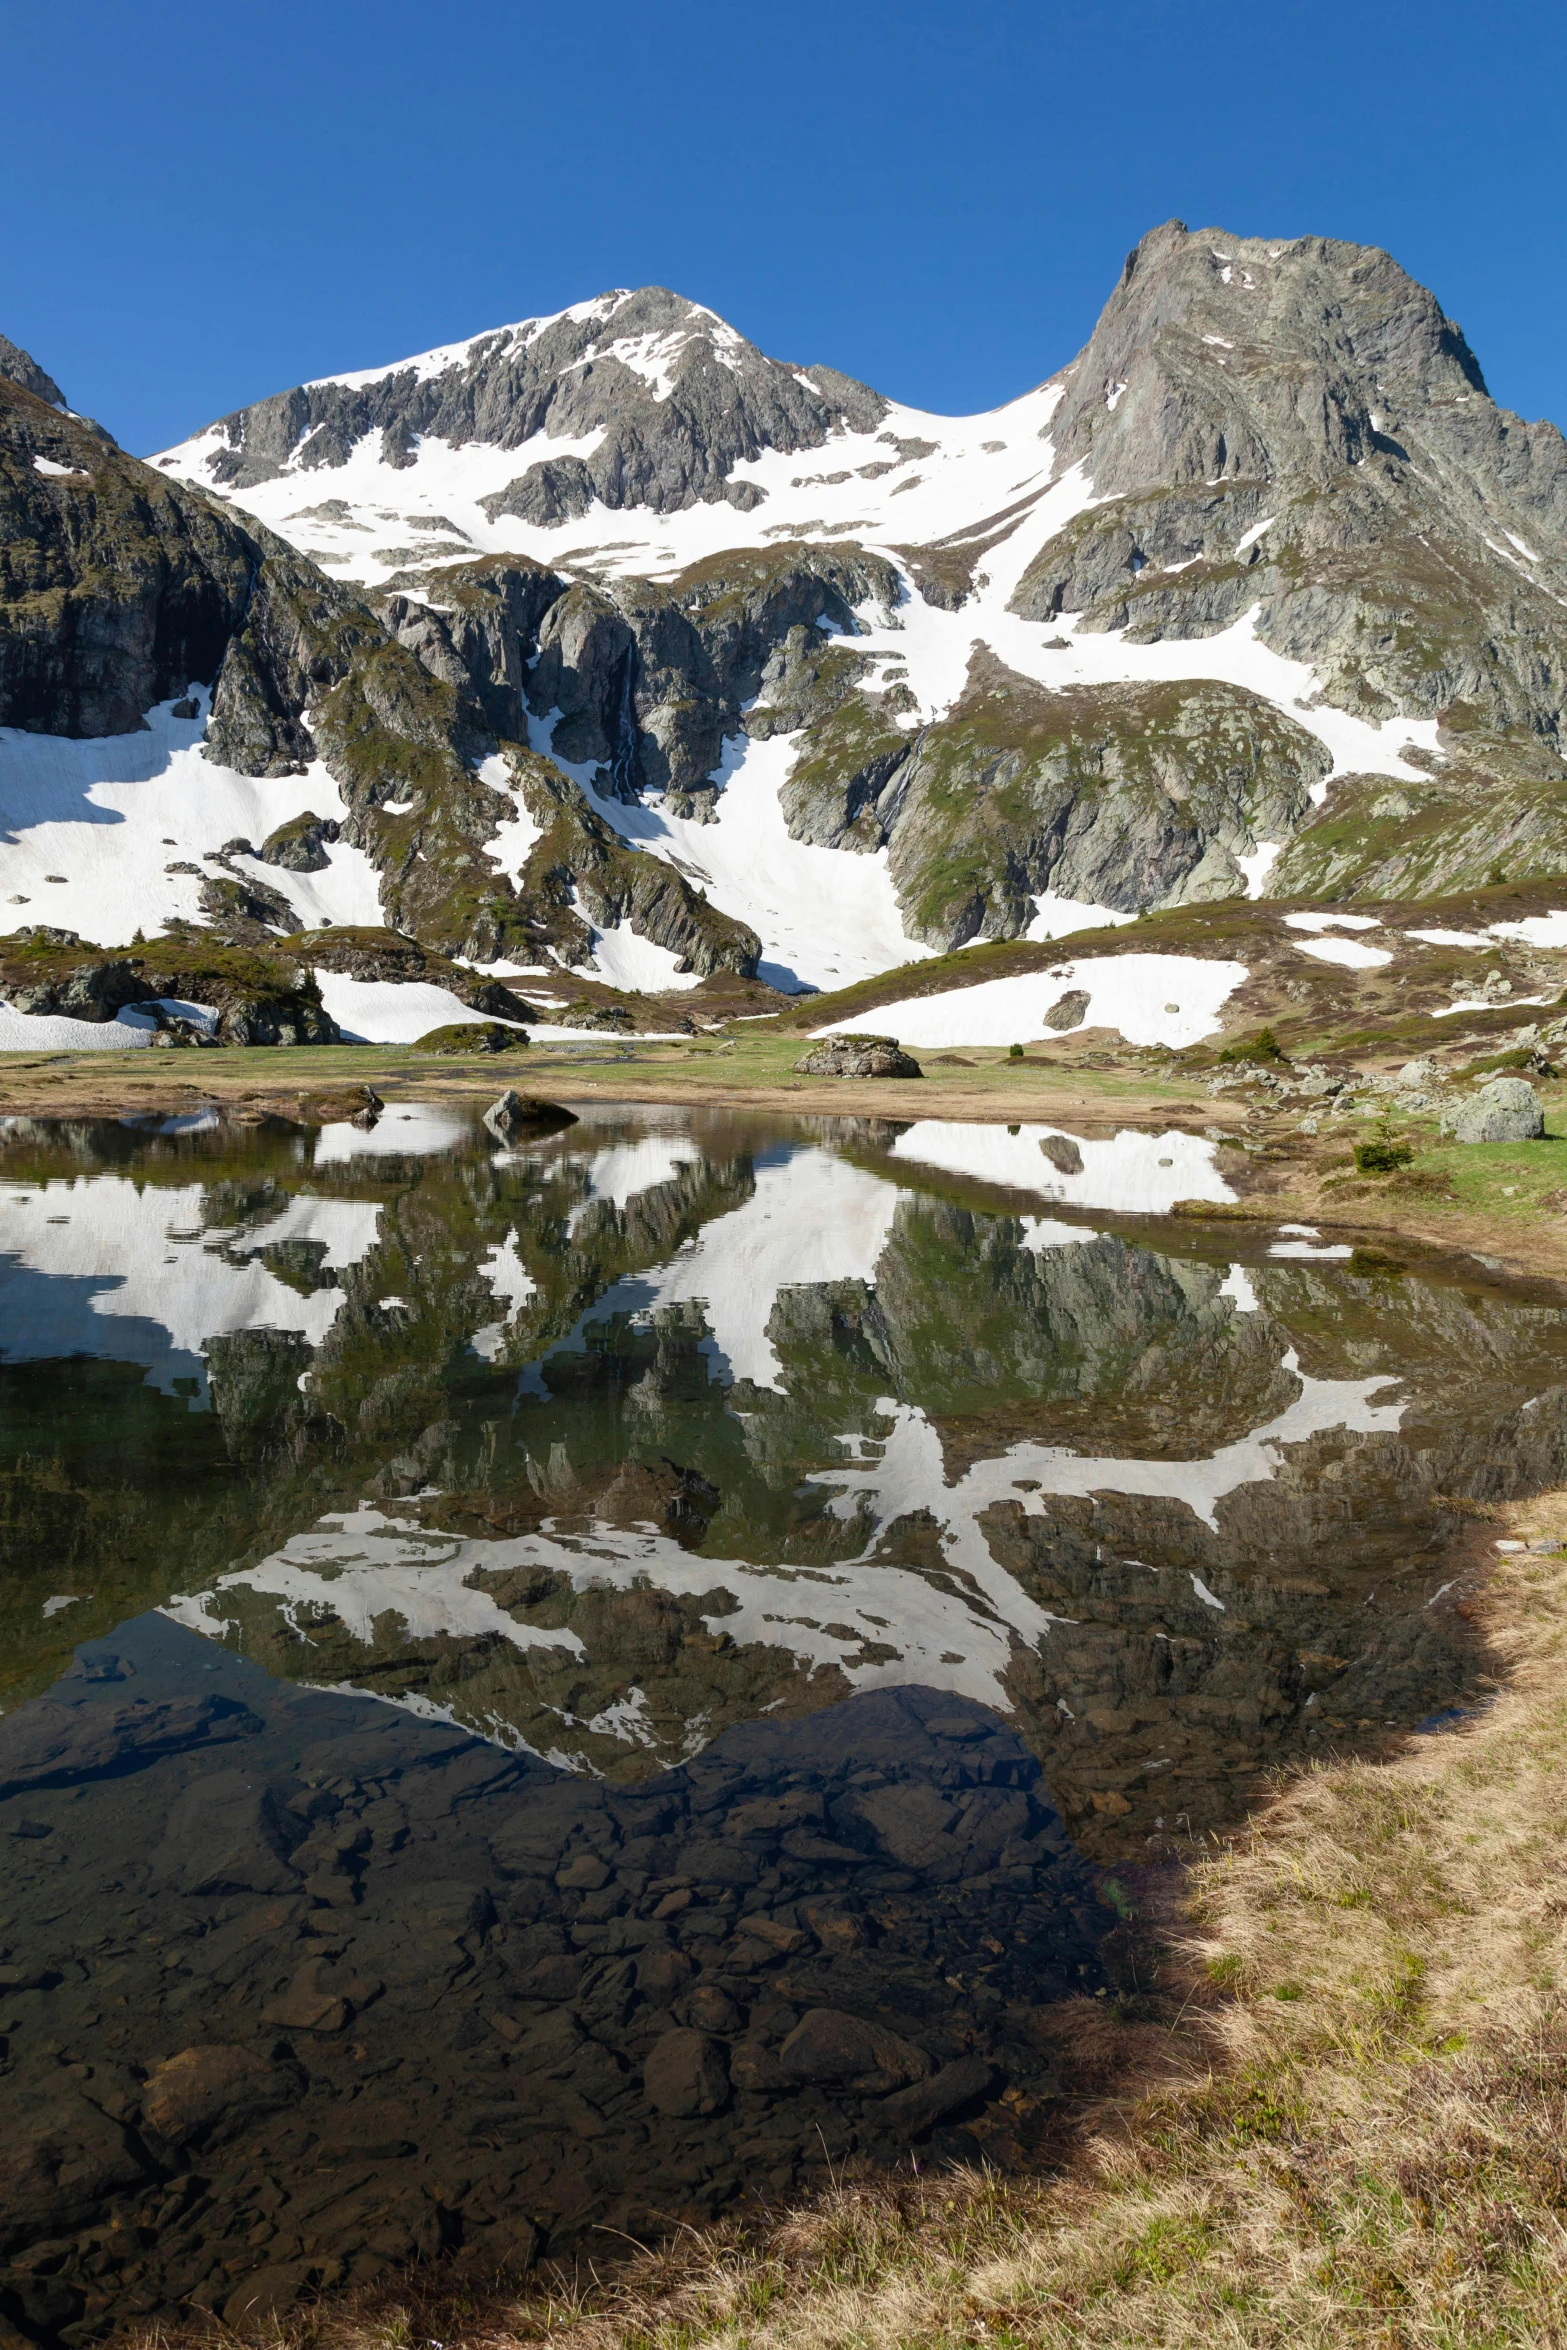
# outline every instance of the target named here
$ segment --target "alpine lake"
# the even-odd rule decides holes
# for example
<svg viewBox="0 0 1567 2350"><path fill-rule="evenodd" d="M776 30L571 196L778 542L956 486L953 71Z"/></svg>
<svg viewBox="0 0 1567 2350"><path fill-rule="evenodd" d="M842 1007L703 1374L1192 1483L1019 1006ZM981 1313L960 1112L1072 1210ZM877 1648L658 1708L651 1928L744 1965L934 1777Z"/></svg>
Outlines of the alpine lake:
<svg viewBox="0 0 1567 2350"><path fill-rule="evenodd" d="M851 2165L1044 2164L1060 2144L1095 2000L1135 2011L1151 1979L1139 1905L1314 1754L1379 1751L1486 1702L1485 1658L1463 1610L1459 1560L1480 1506L1564 1481L1567 1308L1472 1261L1405 1265L1270 1225L1171 1216L1176 1201L1227 1199L1223 1151L1200 1137L589 1108L568 1128L507 1145L461 1108L396 1104L374 1123L0 1122L0 2340L72 2345L208 2309L236 2324L437 2260L484 2278L540 2260L588 2264L752 2201L785 2202Z"/></svg>

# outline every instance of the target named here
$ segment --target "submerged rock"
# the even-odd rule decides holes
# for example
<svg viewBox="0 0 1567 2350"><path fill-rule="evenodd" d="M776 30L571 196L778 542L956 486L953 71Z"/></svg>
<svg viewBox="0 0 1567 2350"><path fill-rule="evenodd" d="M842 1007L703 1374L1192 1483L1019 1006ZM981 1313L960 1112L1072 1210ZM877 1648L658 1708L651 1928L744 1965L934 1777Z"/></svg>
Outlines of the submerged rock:
<svg viewBox="0 0 1567 2350"><path fill-rule="evenodd" d="M902 1050L896 1038L867 1036L839 1036L823 1039L794 1065L797 1075L863 1078L918 1078L924 1074L919 1064Z"/></svg>
<svg viewBox="0 0 1567 2350"><path fill-rule="evenodd" d="M838 2009L813 2008L784 2040L778 2055L785 2078L798 2082L846 2082L855 2090L869 2094L896 2092L923 2079L935 2069L924 2050L884 2027Z"/></svg>
<svg viewBox="0 0 1567 2350"><path fill-rule="evenodd" d="M681 2119L716 2114L727 2101L729 2089L727 2052L723 2043L698 2029L677 2028L660 2035L644 2066L644 2084L648 2100L663 2114Z"/></svg>

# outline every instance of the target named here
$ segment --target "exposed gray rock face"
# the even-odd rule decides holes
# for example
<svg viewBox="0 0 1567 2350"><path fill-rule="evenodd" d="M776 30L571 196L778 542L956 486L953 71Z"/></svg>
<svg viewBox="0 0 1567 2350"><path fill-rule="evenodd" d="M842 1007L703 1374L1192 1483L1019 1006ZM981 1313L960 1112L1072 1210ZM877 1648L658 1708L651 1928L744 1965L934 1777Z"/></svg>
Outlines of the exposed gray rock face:
<svg viewBox="0 0 1567 2350"><path fill-rule="evenodd" d="M487 503L490 511L549 521L582 514L593 498L612 508L637 504L665 513L725 499L754 506L761 493L728 480L736 464L772 447L787 452L820 446L837 424L872 430L888 406L878 394L828 368L797 369L769 359L710 312L662 288L612 292L546 321L532 321L476 338L450 365L429 376L407 365L366 384L320 383L277 395L221 420L227 444L211 467L215 483L237 490L275 477L296 453L300 466L327 471L342 465L364 436L379 432L386 462L408 462L416 437L518 449L536 440L601 438L588 456L539 457Z"/></svg>
<svg viewBox="0 0 1567 2350"><path fill-rule="evenodd" d="M725 736L793 726L843 695L856 672L855 659L824 639L817 624L852 635L859 605L895 606L900 591L894 565L849 543L824 547L787 544L765 551L739 550L693 567L665 586L634 580L571 583L521 557L488 557L435 572L427 582L431 604L397 593L380 607L392 631L434 675L472 696L498 735L525 742L528 716L558 716L551 747L560 758L600 768L600 788L630 801L645 791L674 792L684 813L694 793L710 810ZM766 707L741 715L759 694Z"/></svg>
<svg viewBox="0 0 1567 2350"><path fill-rule="evenodd" d="M591 955L590 923L603 931L624 922L677 957L677 968L706 976L721 969L752 977L763 949L757 934L718 909L671 863L632 848L601 818L577 783L538 755L509 748L507 754L521 800L540 827L512 901L533 938L547 937L562 961L583 965ZM480 953L497 954L503 950L492 945Z"/></svg>
<svg viewBox="0 0 1567 2350"><path fill-rule="evenodd" d="M336 819L317 817L313 812L307 811L275 829L265 840L257 854L261 861L291 870L312 872L323 870L328 866L327 845L338 841L341 827Z"/></svg>
<svg viewBox="0 0 1567 2350"><path fill-rule="evenodd" d="M1536 1140L1544 1134L1544 1111L1536 1089L1523 1078L1503 1076L1493 1080L1443 1114L1442 1125L1458 1142L1468 1144Z"/></svg>
<svg viewBox="0 0 1567 2350"><path fill-rule="evenodd" d="M1136 641L1205 634L1258 605L1257 632L1275 651L1316 664L1328 699L1371 716L1434 716L1465 703L1489 726L1556 735L1567 685L1567 633L1558 599L1567 588L1567 449L1554 425L1526 423L1494 405L1462 333L1431 296L1382 251L1319 238L1252 240L1170 222L1135 249L1089 343L1069 369L1052 429L1059 473L1082 463L1104 501L1053 539L1025 573L1013 609L1041 621L1072 611L1088 629L1125 628Z"/></svg>
<svg viewBox="0 0 1567 2350"><path fill-rule="evenodd" d="M33 359L29 353L0 335L0 375L34 396L63 411L67 406L64 395L56 383Z"/></svg>
<svg viewBox="0 0 1567 2350"><path fill-rule="evenodd" d="M824 1039L794 1065L797 1072L802 1075L859 1078L918 1078L924 1074L919 1064L901 1049L898 1040L888 1037L842 1036Z"/></svg>
<svg viewBox="0 0 1567 2350"><path fill-rule="evenodd" d="M397 593L380 607L391 631L431 672L452 687L472 695L496 736L527 741L526 665L537 650L540 625L551 606L566 593L566 582L554 573L519 556L481 558L440 571L436 606Z"/></svg>
<svg viewBox="0 0 1567 2350"><path fill-rule="evenodd" d="M97 426L57 412L51 383L39 394L0 366L0 725L77 737L135 731L153 703L215 678L227 644L242 615L261 554L237 516L129 458ZM59 470L40 473L37 459Z"/></svg>
<svg viewBox="0 0 1567 2350"><path fill-rule="evenodd" d="M1066 1032L1083 1025L1091 999L1086 990L1068 990L1043 1016L1044 1027L1056 1032Z"/></svg>
<svg viewBox="0 0 1567 2350"><path fill-rule="evenodd" d="M1277 839L1301 821L1330 759L1320 743L1277 709L1241 688L1212 682L1070 688L1053 693L1008 670L983 648L976 652L966 692L945 720L919 733L874 800L874 830L861 816L861 840L873 847L886 840L907 932L940 948L1019 935L1033 918L1036 893L1046 891L1124 910L1234 896L1245 887L1239 860L1262 839ZM831 790L833 745L853 728L848 706L807 737L815 756L790 779L792 788L813 777ZM889 727L884 757L911 737ZM839 774L869 771L845 757Z"/></svg>

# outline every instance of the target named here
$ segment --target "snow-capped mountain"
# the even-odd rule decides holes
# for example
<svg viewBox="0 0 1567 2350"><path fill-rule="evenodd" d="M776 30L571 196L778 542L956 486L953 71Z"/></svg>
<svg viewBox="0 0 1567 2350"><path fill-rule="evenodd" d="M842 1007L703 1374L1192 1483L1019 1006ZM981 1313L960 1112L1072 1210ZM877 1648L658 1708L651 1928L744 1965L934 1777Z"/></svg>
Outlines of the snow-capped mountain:
<svg viewBox="0 0 1567 2350"><path fill-rule="evenodd" d="M1049 382L984 417L943 419L903 407L828 369L772 361L709 311L660 289L613 293L405 361L279 393L138 468L11 369L11 497L44 567L71 572L84 477L129 468L179 576L126 647L118 699L57 643L58 689L10 680L0 639L0 716L38 735L103 736L175 692L200 737L182 755L231 779L202 796L169 781L121 810L158 807L175 868L224 854L257 933L372 918L520 987L567 967L626 989L675 990L722 971L826 989L978 939L1043 938L1161 905L1268 892L1417 896L1489 876L1567 871L1567 774L1558 751L1567 681L1567 452L1557 431L1496 409L1458 327L1386 254L1314 238L1272 243L1167 224L1137 247L1085 351ZM102 933L102 911L69 871L83 785L83 741L0 857L0 931L37 920L46 889ZM150 869L134 900L143 926L215 915L212 876L182 894ZM193 837L241 787L258 807L228 843ZM144 651L199 605L182 658L153 678ZM312 823L311 874L271 836ZM36 773L41 751L12 743L13 774Z"/></svg>

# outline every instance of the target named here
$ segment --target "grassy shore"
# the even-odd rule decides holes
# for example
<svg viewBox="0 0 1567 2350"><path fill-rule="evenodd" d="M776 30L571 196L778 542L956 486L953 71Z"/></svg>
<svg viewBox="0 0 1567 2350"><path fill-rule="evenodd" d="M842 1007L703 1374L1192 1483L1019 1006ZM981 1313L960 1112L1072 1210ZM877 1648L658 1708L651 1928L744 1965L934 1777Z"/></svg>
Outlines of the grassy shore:
<svg viewBox="0 0 1567 2350"><path fill-rule="evenodd" d="M1497 1536L1567 1533L1567 1493L1474 1521L1465 1602L1490 1644L1497 1688L1486 1708L1378 1765L1327 1759L1275 1797L1242 1838L1196 1858L1168 1936L1160 2022L1084 2002L1081 2037L1119 2047L1121 2090L1100 2103L1059 2175L1025 2184L986 2174L847 2181L814 2206L679 2239L600 2286L479 2299L430 2278L418 2291L292 2317L280 2338L305 2350L399 2350L437 2338L446 2350L549 2344L553 2350L1148 2350L1341 2350L1346 2343L1400 2350L1524 2350L1567 2341L1567 1895L1567 1559L1494 1553Z"/></svg>

